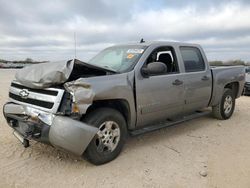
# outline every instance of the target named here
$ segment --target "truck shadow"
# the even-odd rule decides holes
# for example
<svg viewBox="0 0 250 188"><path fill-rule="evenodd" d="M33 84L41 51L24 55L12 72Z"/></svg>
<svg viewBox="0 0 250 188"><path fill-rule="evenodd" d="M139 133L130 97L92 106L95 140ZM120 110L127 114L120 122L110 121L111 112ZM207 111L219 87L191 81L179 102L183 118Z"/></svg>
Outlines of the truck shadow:
<svg viewBox="0 0 250 188"><path fill-rule="evenodd" d="M201 130L205 129L209 126L216 126L220 124L220 120L214 119L211 114L207 115L202 117L178 124L170 126L151 132L135 136L129 138L127 143L125 147L125 153L130 151L131 150L140 150L140 147L147 147L148 145L152 146L156 146L159 144L167 143L171 140L171 144L175 145L175 143L176 139L186 137L191 139L192 138L201 139L209 137Z"/></svg>
<svg viewBox="0 0 250 188"><path fill-rule="evenodd" d="M164 128L151 132L136 136L130 137L128 139L123 150L120 155L116 160L118 162L120 157L122 158L127 157L133 152L137 153L144 152L143 148L148 147L156 147L160 145L168 145L170 141L172 145L169 145L169 148L178 153L182 153L177 148L173 148L175 145L176 139L183 139L184 136L187 139L202 139L206 137L203 130L201 129L205 129L209 126L216 126L220 121L215 119L210 116L212 115L206 115L206 116L195 119L175 125ZM56 149L51 146L49 146L39 143L34 143L32 147L33 153L40 154L35 156L41 158L48 158L53 159L57 161L62 161L65 163L71 163L78 162L78 164L90 166L94 166L82 158ZM128 161L132 159L127 158Z"/></svg>

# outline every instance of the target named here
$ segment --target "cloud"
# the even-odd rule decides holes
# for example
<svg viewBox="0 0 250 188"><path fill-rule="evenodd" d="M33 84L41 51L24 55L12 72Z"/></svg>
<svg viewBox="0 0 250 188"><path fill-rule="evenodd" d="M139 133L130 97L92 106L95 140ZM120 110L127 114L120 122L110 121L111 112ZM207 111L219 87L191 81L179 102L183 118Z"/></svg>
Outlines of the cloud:
<svg viewBox="0 0 250 188"><path fill-rule="evenodd" d="M6 1L0 0L0 58L11 59L24 59L28 57L41 60L49 60L68 59L73 57L74 53L74 32L76 32L77 38L77 51L78 57L84 60L88 59L101 49L113 44L137 41L142 37L146 40L167 40L182 41L198 43L204 46L210 60L219 59L225 60L238 58L239 59L250 60L250 23L248 19L250 16L250 5L249 1L223 1L218 2L213 0L209 1L162 1L164 0L152 1L132 0L124 1L120 0L112 1L97 0L97 1L88 0L84 1L77 0L71 1L19 1L15 0L11 1Z"/></svg>

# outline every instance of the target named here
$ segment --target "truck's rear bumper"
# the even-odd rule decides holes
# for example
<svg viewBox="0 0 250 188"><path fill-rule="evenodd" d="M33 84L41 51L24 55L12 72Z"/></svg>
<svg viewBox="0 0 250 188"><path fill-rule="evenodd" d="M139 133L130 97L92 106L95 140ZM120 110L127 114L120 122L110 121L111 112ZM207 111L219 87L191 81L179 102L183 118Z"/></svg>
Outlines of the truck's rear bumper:
<svg viewBox="0 0 250 188"><path fill-rule="evenodd" d="M4 105L3 112L8 124L22 137L25 139L31 139L48 144L50 144L56 147L78 155L82 155L86 148L97 132L98 130L97 128L88 125L79 121L74 120L68 117L50 114L33 108L28 107L13 103L8 103Z"/></svg>

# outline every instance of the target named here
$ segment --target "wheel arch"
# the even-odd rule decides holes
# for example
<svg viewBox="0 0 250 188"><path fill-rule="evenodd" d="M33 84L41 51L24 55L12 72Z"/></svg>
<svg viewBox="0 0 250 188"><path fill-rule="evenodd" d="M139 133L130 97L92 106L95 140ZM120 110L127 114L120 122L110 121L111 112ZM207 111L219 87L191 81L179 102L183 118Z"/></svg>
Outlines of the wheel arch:
<svg viewBox="0 0 250 188"><path fill-rule="evenodd" d="M125 120L127 125L127 129L129 129L132 123L131 120L131 112L129 104L127 100L123 99L111 99L107 100L101 100L93 101L92 105L88 107L87 111L86 112L83 116L82 118L89 113L99 108L107 107L110 108L114 109L120 112L123 116Z"/></svg>
<svg viewBox="0 0 250 188"><path fill-rule="evenodd" d="M221 99L223 95L224 90L227 88L232 90L234 94L235 99L241 96L240 90L241 86L239 82L235 81L231 82L229 82L221 84L214 84L213 87L214 87L213 90L214 90L212 95L212 99L210 103L210 106L215 106L219 104Z"/></svg>
<svg viewBox="0 0 250 188"><path fill-rule="evenodd" d="M227 88L232 90L234 94L234 96L236 99L239 93L239 82L232 82L227 84L226 84L224 88Z"/></svg>

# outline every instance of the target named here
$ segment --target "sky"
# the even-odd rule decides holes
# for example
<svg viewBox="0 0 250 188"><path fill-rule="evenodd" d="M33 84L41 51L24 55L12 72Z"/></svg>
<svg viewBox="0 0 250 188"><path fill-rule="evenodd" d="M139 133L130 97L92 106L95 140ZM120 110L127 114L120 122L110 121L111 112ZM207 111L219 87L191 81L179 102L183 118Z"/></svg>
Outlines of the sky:
<svg viewBox="0 0 250 188"><path fill-rule="evenodd" d="M224 60L241 59L246 61L250 61L250 0L241 0L237 1L223 0L196 1L194 0L155 0L153 1L141 0L45 0L41 1L35 0L0 0L0 59L15 60L22 60L27 58L31 58L35 60L44 60L48 61L67 60L75 57L75 47L74 32L76 40L77 58L81 60L86 61L103 49L114 44L121 44L129 42L139 42L142 37L147 41L176 41L197 43L202 45L207 55L209 60Z"/></svg>

